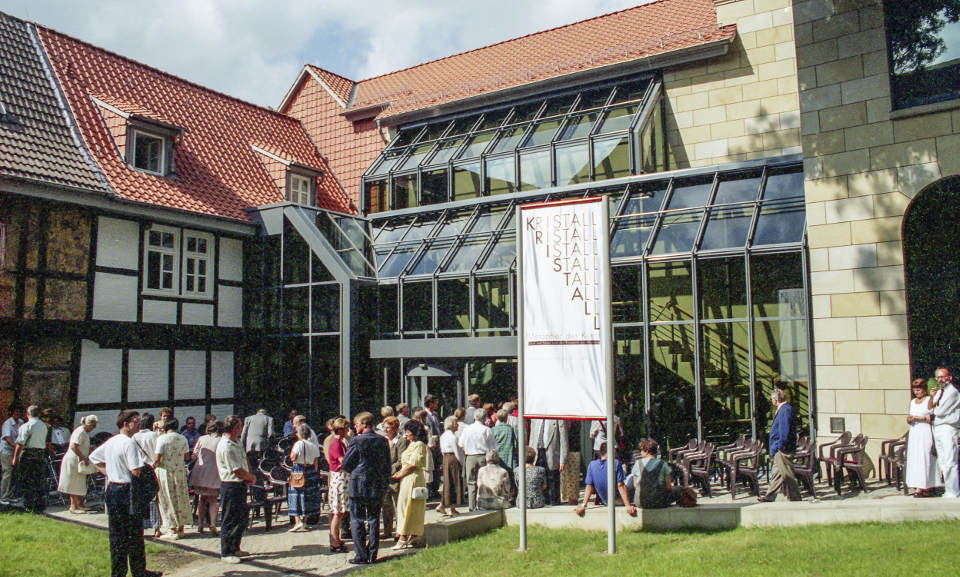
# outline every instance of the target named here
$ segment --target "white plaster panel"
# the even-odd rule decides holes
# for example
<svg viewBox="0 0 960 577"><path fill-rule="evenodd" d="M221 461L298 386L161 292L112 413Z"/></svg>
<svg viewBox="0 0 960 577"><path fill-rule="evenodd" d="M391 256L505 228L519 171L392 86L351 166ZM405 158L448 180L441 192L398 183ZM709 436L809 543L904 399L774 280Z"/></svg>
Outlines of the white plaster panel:
<svg viewBox="0 0 960 577"><path fill-rule="evenodd" d="M101 432L106 432L112 435L118 432L116 425L116 418L120 411L118 410L94 411L88 411L80 410L75 413L72 430L80 426L80 420L88 415L95 415L98 419L97 426L88 434L91 438L95 435Z"/></svg>
<svg viewBox="0 0 960 577"><path fill-rule="evenodd" d="M128 276L97 272L95 278L93 310L92 317L96 320L102 320L136 322L137 318L137 296L138 278L134 276Z"/></svg>
<svg viewBox="0 0 960 577"><path fill-rule="evenodd" d="M204 418L206 414L205 405L196 405L198 406L178 407L174 408L175 416L179 422L181 429L186 425L186 419L189 417L193 417L197 423L198 428L202 427Z"/></svg>
<svg viewBox="0 0 960 577"><path fill-rule="evenodd" d="M243 255L243 248L242 241L230 238L221 238L219 245L219 280L243 281L242 269Z"/></svg>
<svg viewBox="0 0 960 577"><path fill-rule="evenodd" d="M211 407L211 413L217 416L218 419L222 421L228 416L234 414L234 404L226 404L224 405L215 405Z"/></svg>
<svg viewBox="0 0 960 577"><path fill-rule="evenodd" d="M177 324L177 306L176 302L168 301L144 300L142 304L142 322L147 323L170 324Z"/></svg>
<svg viewBox="0 0 960 577"><path fill-rule="evenodd" d="M176 399L203 399L206 395L206 351L187 351L177 350L175 354L174 389Z"/></svg>
<svg viewBox="0 0 960 577"><path fill-rule="evenodd" d="M96 265L101 266L134 270L138 270L139 240L139 226L137 222L117 219L101 216L98 220L98 232Z"/></svg>
<svg viewBox="0 0 960 577"><path fill-rule="evenodd" d="M240 287L224 286L218 286L218 325L222 327L242 327L242 303L243 289Z"/></svg>
<svg viewBox="0 0 960 577"><path fill-rule="evenodd" d="M169 397L169 352L165 350L146 350L130 349L129 354L128 377L128 402L153 401L159 401L166 402Z"/></svg>
<svg viewBox="0 0 960 577"><path fill-rule="evenodd" d="M185 325L190 325L213 326L213 314L214 310L213 305L208 304L190 303L184 303L182 306L182 314L181 323Z"/></svg>
<svg viewBox="0 0 960 577"><path fill-rule="evenodd" d="M80 372L77 399L78 404L121 402L122 349L102 349L93 341L83 340L81 344L81 355Z"/></svg>
<svg viewBox="0 0 960 577"><path fill-rule="evenodd" d="M216 398L232 398L234 395L234 353L231 351L212 351L211 356L211 397Z"/></svg>

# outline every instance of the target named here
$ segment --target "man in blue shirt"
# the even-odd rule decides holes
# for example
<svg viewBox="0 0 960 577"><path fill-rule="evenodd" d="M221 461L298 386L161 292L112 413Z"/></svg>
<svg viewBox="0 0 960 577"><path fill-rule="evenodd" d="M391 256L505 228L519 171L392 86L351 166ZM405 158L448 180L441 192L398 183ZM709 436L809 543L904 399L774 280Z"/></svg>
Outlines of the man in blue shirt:
<svg viewBox="0 0 960 577"><path fill-rule="evenodd" d="M599 446L600 458L591 462L588 466L585 482L584 502L576 508L576 513L582 517L585 512L586 506L595 492L602 503L606 503L608 495L607 448L606 441ZM617 489L625 505L626 510L629 515L636 515L636 508L630 503L625 484L625 476L620 462L614 458L615 474Z"/></svg>
<svg viewBox="0 0 960 577"><path fill-rule="evenodd" d="M794 471L794 456L797 446L797 429L792 406L786 402L786 395L782 389L774 389L771 394L771 400L776 410L769 437L769 447L771 464L770 479L767 494L758 498L759 502L772 502L776 500L776 494L783 486L790 501L802 501Z"/></svg>

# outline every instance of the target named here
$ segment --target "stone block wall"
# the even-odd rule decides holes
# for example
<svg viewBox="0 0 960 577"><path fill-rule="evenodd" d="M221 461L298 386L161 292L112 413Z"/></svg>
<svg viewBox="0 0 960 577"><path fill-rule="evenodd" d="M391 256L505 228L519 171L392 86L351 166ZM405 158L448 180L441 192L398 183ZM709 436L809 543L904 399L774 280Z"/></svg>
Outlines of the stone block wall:
<svg viewBox="0 0 960 577"><path fill-rule="evenodd" d="M667 102L666 130L672 168L683 168L800 153L800 118L794 37L793 15L789 0L717 0L717 12L719 25L737 24L737 36L726 56L666 69L663 76Z"/></svg>

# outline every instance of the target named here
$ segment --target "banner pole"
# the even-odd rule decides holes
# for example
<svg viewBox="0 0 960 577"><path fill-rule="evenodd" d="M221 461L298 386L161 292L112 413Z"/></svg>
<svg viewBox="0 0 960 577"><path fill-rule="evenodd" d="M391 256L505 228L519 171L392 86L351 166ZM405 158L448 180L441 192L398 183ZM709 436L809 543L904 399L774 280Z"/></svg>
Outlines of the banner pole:
<svg viewBox="0 0 960 577"><path fill-rule="evenodd" d="M518 416L519 420L518 435L518 454L519 474L518 485L519 491L518 495L520 519L519 525L520 531L519 551L527 551L526 493L525 486L526 473L525 412L524 353L524 343L525 337L524 330L523 255L523 231L521 207L517 205L515 219L517 226L517 289L518 293L517 298L518 308L517 315L518 337L518 347L517 351L518 361Z"/></svg>
<svg viewBox="0 0 960 577"><path fill-rule="evenodd" d="M607 489L608 511L608 555L616 554L616 511L615 504L617 492L615 464L616 460L616 435L614 409L614 348L612 330L612 294L609 249L609 203L603 198L601 206L601 222L598 227L599 259L600 279L602 291L601 342L603 352L606 386L607 436Z"/></svg>

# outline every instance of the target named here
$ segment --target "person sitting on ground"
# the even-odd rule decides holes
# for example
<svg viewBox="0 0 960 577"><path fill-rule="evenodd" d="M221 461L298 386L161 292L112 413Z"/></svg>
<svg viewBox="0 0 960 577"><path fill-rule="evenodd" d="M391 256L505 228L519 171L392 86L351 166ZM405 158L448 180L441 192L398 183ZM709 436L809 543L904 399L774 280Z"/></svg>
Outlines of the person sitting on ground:
<svg viewBox="0 0 960 577"><path fill-rule="evenodd" d="M665 462L658 458L658 445L655 440L648 438L639 442L639 447L641 458L634 463L632 472L636 487L634 498L634 506L644 509L661 509L679 501L683 493L687 491L693 493L692 489L673 485L670 467Z"/></svg>
<svg viewBox="0 0 960 577"><path fill-rule="evenodd" d="M492 449L486 452L486 466L480 468L477 474L477 508L482 509L492 510L509 508L511 492L510 480L508 471L500 466L500 458L496 449Z"/></svg>
<svg viewBox="0 0 960 577"><path fill-rule="evenodd" d="M599 445L600 458L591 462L588 467L585 482L586 486L583 503L577 507L575 511L580 516L584 515L587 504L595 493L602 503L606 503L608 498L607 473L608 460L607 453L607 445L605 441ZM630 502L624 481L624 472L619 460L614 458L615 475L617 486L617 490L626 506L626 510L629 515L636 515L636 509Z"/></svg>
<svg viewBox="0 0 960 577"><path fill-rule="evenodd" d="M525 498L527 509L543 508L545 505L544 493L547 489L546 472L544 468L536 466L537 452L534 448L527 446L525 453ZM518 488L520 480L520 468L516 467L515 477Z"/></svg>

